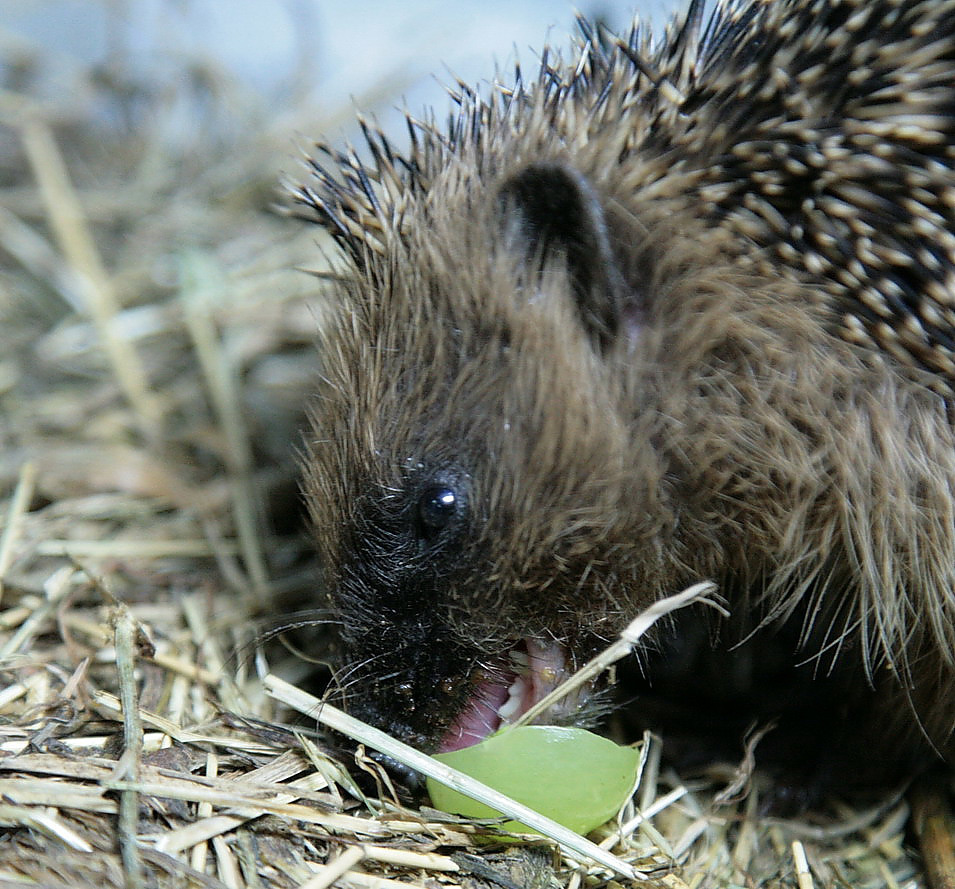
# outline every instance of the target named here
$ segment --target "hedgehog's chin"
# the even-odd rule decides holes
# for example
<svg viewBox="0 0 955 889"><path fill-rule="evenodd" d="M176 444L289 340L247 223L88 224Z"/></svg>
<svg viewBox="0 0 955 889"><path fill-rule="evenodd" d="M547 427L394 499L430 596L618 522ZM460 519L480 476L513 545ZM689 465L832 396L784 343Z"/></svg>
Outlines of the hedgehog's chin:
<svg viewBox="0 0 955 889"><path fill-rule="evenodd" d="M497 730L512 723L564 681L568 676L566 649L557 643L528 638L510 652L508 665L502 670L496 670L493 677L479 679L465 705L439 743L437 752L449 752L476 744ZM567 723L578 709L582 692L575 691L552 706L534 722Z"/></svg>

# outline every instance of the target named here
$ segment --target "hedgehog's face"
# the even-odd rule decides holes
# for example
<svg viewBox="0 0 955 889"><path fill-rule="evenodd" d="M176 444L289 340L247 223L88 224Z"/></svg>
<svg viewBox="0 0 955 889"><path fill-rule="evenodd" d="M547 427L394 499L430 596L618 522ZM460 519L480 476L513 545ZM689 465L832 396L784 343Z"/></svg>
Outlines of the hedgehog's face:
<svg viewBox="0 0 955 889"><path fill-rule="evenodd" d="M340 617L346 664L336 677L349 711L415 745L431 749L438 731L463 704L485 654L452 624L452 597L471 598L479 608L481 596L466 592L470 575L484 560L476 543L476 506L471 473L458 463L427 464L416 460L396 479L368 484L349 506L350 517L344 527L337 572L331 578L336 609Z"/></svg>
<svg viewBox="0 0 955 889"><path fill-rule="evenodd" d="M502 189L503 249L475 237L474 255L457 263L470 272L444 278L447 257L421 251L409 271L407 257L361 276L345 298L347 309L328 333L324 356L324 384L314 412L314 435L306 461L306 487L328 582L341 620L346 662L337 676L347 706L358 715L426 749L464 747L530 707L617 629L633 583L619 555L634 544L633 498L653 499L655 492L634 490L631 450L633 433L601 346L617 324L609 311L617 286L609 270L610 247L582 185L562 168L536 166L506 181ZM573 700L552 720L576 719ZM584 307L580 295L596 294Z"/></svg>

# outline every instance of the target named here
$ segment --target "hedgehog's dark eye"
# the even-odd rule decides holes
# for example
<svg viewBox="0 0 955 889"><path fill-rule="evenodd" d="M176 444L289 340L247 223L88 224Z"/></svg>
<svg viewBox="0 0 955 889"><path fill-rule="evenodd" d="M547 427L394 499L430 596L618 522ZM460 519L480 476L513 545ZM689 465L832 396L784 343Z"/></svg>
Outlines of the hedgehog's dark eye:
<svg viewBox="0 0 955 889"><path fill-rule="evenodd" d="M470 480L466 473L452 467L441 467L430 470L419 464L418 469L423 471L416 479L413 475L409 480L409 485L406 518L408 528L421 556L426 557L429 564L434 564L433 560L440 552L450 555L453 544L469 525L470 499Z"/></svg>
<svg viewBox="0 0 955 889"><path fill-rule="evenodd" d="M461 497L452 487L437 485L428 488L423 492L418 502L417 510L418 528L421 537L427 541L433 540L450 527L454 525L462 507Z"/></svg>

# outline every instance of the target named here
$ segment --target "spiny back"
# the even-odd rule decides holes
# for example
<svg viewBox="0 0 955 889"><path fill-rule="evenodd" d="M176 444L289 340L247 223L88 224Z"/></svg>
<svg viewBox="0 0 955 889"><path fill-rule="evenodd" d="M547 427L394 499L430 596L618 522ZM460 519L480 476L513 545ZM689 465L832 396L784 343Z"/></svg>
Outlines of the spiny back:
<svg viewBox="0 0 955 889"><path fill-rule="evenodd" d="M697 216L728 232L762 273L813 284L843 338L890 354L907 366L934 375L933 384L947 394L955 383L955 159L955 0L759 0L721 5L703 27L703 2L693 0L684 18L654 46L645 30L634 27L626 39L608 43L583 20L573 56L567 63L545 50L536 77L527 81L518 67L510 84L495 83L486 97L459 83L454 111L444 123L407 117L409 148L402 152L379 131L362 121L368 162L356 152L318 145L314 182L296 191L359 267L371 273L390 245L407 239L410 222L443 172L458 162L467 168L474 191L515 151L531 159L539 149L557 144L574 153L589 175L609 180L618 194L631 186L649 198L681 196Z"/></svg>

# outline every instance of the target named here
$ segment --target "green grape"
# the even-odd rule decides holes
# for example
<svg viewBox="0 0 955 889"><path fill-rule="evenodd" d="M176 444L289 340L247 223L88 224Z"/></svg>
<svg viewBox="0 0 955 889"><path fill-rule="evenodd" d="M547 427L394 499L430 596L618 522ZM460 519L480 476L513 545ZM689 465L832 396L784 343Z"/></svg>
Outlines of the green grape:
<svg viewBox="0 0 955 889"><path fill-rule="evenodd" d="M459 770L581 834L589 832L614 816L634 788L639 752L582 729L551 726L523 726L502 731L473 746L434 756L440 761ZM433 804L444 811L480 818L498 817L500 813L429 778L427 784ZM504 825L507 830L526 832L532 829L512 820Z"/></svg>

